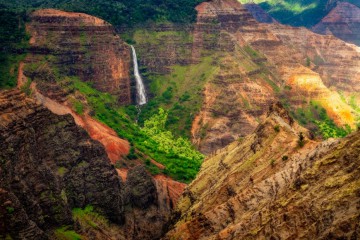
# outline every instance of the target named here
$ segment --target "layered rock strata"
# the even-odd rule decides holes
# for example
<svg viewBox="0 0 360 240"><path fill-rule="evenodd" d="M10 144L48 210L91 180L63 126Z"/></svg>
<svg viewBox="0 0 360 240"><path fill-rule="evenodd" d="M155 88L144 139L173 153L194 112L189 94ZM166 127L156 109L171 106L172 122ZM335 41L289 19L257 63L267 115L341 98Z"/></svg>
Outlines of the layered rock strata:
<svg viewBox="0 0 360 240"><path fill-rule="evenodd" d="M233 140L251 133L266 116L265 110L274 99L280 99L292 109L305 107L312 101L319 102L338 126L348 125L355 129L357 114L355 110L342 100L339 92L358 99L360 77L360 49L354 45L348 44L332 36L323 36L315 34L304 28L296 28L278 24L263 24L256 22L249 12L237 1L229 0L215 1L203 2L197 6L198 15L197 22L194 28L194 46L193 57L194 61L201 61L201 57L208 55L209 51L221 53L217 63L220 67L220 71L206 84L204 92L204 102L201 110L193 123L192 134L193 140L202 152L209 154L215 150L225 146Z"/></svg>
<svg viewBox="0 0 360 240"><path fill-rule="evenodd" d="M338 2L336 7L330 11L330 13L324 17L321 21L312 28L314 32L322 34L328 34L333 35L348 42L356 44L360 47L360 8L350 3L346 2Z"/></svg>
<svg viewBox="0 0 360 240"><path fill-rule="evenodd" d="M120 104L128 104L131 102L130 83L130 76L131 58L129 46L122 41L110 24L98 18L80 13L73 13L50 9L38 10L31 14L31 22L27 25L27 30L31 36L30 43L30 53L25 62L30 68L42 62L47 62L52 70L61 78L68 76L73 76L77 77L83 81L91 83L97 89L103 92L107 92L116 96Z"/></svg>
<svg viewBox="0 0 360 240"><path fill-rule="evenodd" d="M42 232L64 225L69 225L73 223L71 212L74 207L82 208L90 204L98 211L113 221L119 223L123 223L124 217L123 209L122 184L114 168L111 164L102 145L91 139L85 131L77 126L70 115L58 116L26 97L22 92L12 91L1 92L0 103L0 139L1 179L0 183L1 193L1 222L5 223L1 233L8 233L14 238L23 238L36 239L45 236Z"/></svg>
<svg viewBox="0 0 360 240"><path fill-rule="evenodd" d="M275 239L357 239L360 233L359 228L360 186L359 181L360 167L359 163L360 139L360 132L356 132L344 139L332 139L321 143L312 141L306 138L304 132L279 104L272 106L265 121L258 126L253 134L231 144L205 160L197 177L188 187L177 205L178 217L174 226L168 233L164 239Z"/></svg>
<svg viewBox="0 0 360 240"><path fill-rule="evenodd" d="M10 236L16 239L52 239L54 230L64 226L72 227L84 237L88 237L92 234L103 237L108 236L95 227L85 230L74 223L72 213L73 208L84 208L89 205L94 207L94 210L116 225L112 227L104 226L116 236L126 239L157 239L162 236L179 197L186 185L161 175L153 177L146 171L144 166L139 165L128 170L126 178L122 181L110 160L103 145L99 142L91 139L87 132L77 125L70 114L56 115L18 90L0 92L0 208L0 237Z"/></svg>

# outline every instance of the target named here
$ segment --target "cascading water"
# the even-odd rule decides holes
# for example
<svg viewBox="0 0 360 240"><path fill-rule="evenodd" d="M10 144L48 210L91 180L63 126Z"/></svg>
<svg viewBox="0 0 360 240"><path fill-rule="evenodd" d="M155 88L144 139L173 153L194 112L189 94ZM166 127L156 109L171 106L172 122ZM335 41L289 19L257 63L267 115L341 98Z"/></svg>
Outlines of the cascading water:
<svg viewBox="0 0 360 240"><path fill-rule="evenodd" d="M147 102L145 87L143 81L143 80L139 72L138 65L137 57L135 49L133 46L131 46L133 58L134 71L135 81L136 79L137 101L137 105L140 106L146 104Z"/></svg>

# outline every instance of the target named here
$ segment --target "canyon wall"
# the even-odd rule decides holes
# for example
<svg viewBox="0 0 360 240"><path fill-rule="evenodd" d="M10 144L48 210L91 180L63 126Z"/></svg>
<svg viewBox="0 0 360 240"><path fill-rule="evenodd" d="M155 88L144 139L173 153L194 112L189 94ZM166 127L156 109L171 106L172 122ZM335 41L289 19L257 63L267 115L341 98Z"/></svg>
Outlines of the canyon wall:
<svg viewBox="0 0 360 240"><path fill-rule="evenodd" d="M9 234L16 237L25 235L34 239L38 237L53 238L53 231L62 226L68 226L86 238L92 235L102 238L111 236L116 238L137 239L156 239L161 236L180 195L186 185L175 181L163 175L152 176L141 166L142 161L126 160L130 150L130 142L119 138L115 131L95 119L88 100L81 91L86 90L81 82L85 82L96 89L92 96L96 95L102 101L96 90L113 95L118 105L131 103L130 84L130 49L115 32L112 26L102 20L85 14L64 12L51 9L46 9L33 12L27 28L31 36L29 53L19 69L18 88L28 93L28 97L18 92L4 93L3 105L9 107L10 103L14 105L14 109L6 109L4 117L10 121L7 113L12 111L20 117L19 121L29 122L21 117L27 112L38 121L33 123L35 129L44 127L43 131L50 131L59 146L78 143L73 149L69 147L70 154L54 147L52 154L52 144L46 145L47 138L36 142L42 145L36 147L46 159L45 163L41 163L40 153L33 157L31 162L22 162L20 168L33 169L35 162L40 161L39 171L50 171L48 179L35 179L37 183L21 186L20 191L26 186L26 191L32 191L41 184L40 192L28 197L32 202L47 201L46 205L42 205L34 210L30 209L23 194L20 200L7 205L8 200L19 198L18 193L10 192L12 181L4 183L3 212L8 208L14 208L16 213L12 219L16 222L23 221L25 229L23 230L7 222L2 227L0 234ZM83 208L89 205L93 206L96 212L111 220L114 226L94 221L109 231L110 236L96 228L82 224L74 223L72 213L73 208ZM52 118L66 119L70 126L64 123L49 123L49 129L42 123L48 121L47 114ZM118 165L120 160L127 162L131 169L115 169L114 165ZM79 193L66 192L66 181L71 182ZM14 168L13 175L17 177L19 168L11 161L6 165ZM94 178L96 187L105 188L92 192L91 185ZM71 140L70 133L58 134L62 131L72 131L75 141ZM17 135L4 127L3 132L8 135ZM93 161L90 165L83 154L94 154L88 157ZM4 145L4 150L14 148L19 142L12 146ZM81 104L81 112L76 110L75 103ZM22 209L22 215L17 215L17 208ZM38 216L34 217L32 211L39 211ZM45 113L37 114L36 109L40 109ZM26 147L24 154L32 148ZM25 137L22 141L31 141ZM6 156L10 160L15 156ZM48 169L47 164L55 168ZM43 189L51 189L43 193ZM102 204L97 202L103 198ZM79 88L73 88L77 83ZM113 199L109 203L106 199ZM45 217L55 219L41 219ZM107 184L114 185L109 188ZM103 190L105 196L101 196ZM57 208L56 204L62 207Z"/></svg>
<svg viewBox="0 0 360 240"><path fill-rule="evenodd" d="M281 100L288 109L295 113L300 109L306 109L314 102L324 109L337 126L344 128L348 125L355 130L359 113L356 107L359 103L360 50L357 46L349 44L332 36L318 35L306 29L287 26L274 22L270 24L257 22L249 11L235 0L215 0L202 3L196 7L198 14L196 23L191 27L180 29L173 25L164 25L135 31L134 38L143 70L149 77L145 77L147 84L159 99L168 88L160 86L165 85L174 89L174 98L181 99L182 89L191 87L199 90L194 92L202 97L190 99L197 107L199 99L202 103L195 116L191 110L192 120L191 138L201 152L209 154L237 139L251 133L266 116L266 109L275 101ZM307 123L307 127L316 129L312 123ZM201 64L207 64L207 70L203 70ZM184 74L180 70L182 66L187 68ZM354 99L354 104L350 105L350 99ZM165 103L163 107L167 108L169 104ZM191 73L199 71L198 75Z"/></svg>
<svg viewBox="0 0 360 240"><path fill-rule="evenodd" d="M30 17L31 21L27 26L27 30L31 36L30 43L30 53L25 60L25 64L30 68L40 64L45 63L49 65L55 75L55 79L51 79L53 84L59 78L64 78L67 76L73 76L77 77L82 81L87 82L100 91L109 93L116 96L119 103L128 105L131 101L130 84L130 72L131 62L130 47L121 40L119 36L115 33L115 29L108 23L95 17L80 13L72 13L60 11L52 9L45 9L33 12ZM29 74L28 78L35 78Z"/></svg>
<svg viewBox="0 0 360 240"><path fill-rule="evenodd" d="M360 8L350 3L346 2L338 2L336 7L329 12L321 21L312 28L313 31L322 34L326 34L333 35L348 42L356 44L360 47Z"/></svg>
<svg viewBox="0 0 360 240"><path fill-rule="evenodd" d="M14 238L39 239L53 239L55 230L63 226L76 230L79 234L87 239L93 234L101 238L110 236L93 226L87 229L74 222L72 212L74 208L84 208L89 205L93 207L95 211L111 221L114 226L107 227L110 235L127 239L158 239L163 233L178 199L185 188L185 184L177 182L167 177L160 175L154 177L148 173L143 165L138 165L128 170L126 177L122 181L107 155L106 150L101 143L90 138L89 134L77 124L70 114L56 115L18 90L0 92L0 144L0 174L0 237L10 236Z"/></svg>
<svg viewBox="0 0 360 240"><path fill-rule="evenodd" d="M1 92L0 103L1 112L0 116L1 122L0 130L1 162L1 179L0 183L1 193L1 221L3 225L0 234L7 233L16 238L37 239L37 236L45 237L44 231L60 226L73 224L71 210L76 207L81 208L91 204L98 211L113 221L120 224L124 222L124 215L122 191L123 185L106 155L104 148L101 144L91 139L85 131L77 126L70 115L59 116L52 113L41 105L36 104L34 100L28 98L18 90Z"/></svg>
<svg viewBox="0 0 360 240"><path fill-rule="evenodd" d="M288 114L279 103L271 106L266 119L257 127L253 133L227 146L205 160L197 177L188 187L185 191L177 206L178 215L174 220L175 224L164 239L194 240L199 239L334 239L338 238L355 239L359 238L359 207L360 199L359 170L360 132L358 131L343 139L332 139L321 143L312 141L305 137L306 133Z"/></svg>
<svg viewBox="0 0 360 240"><path fill-rule="evenodd" d="M320 102L321 106L325 108L330 117L340 126L348 125L355 129L357 114L355 110L342 100L339 91L348 96L354 96L358 103L359 94L360 49L354 45L348 44L331 36L323 36L315 34L304 28L295 28L275 23L271 24L263 24L256 22L249 12L237 1L225 0L204 2L197 7L198 17L194 32L194 47L202 49L211 49L220 53L219 61L220 71L205 86L204 95L204 103L199 115L195 118L192 131L194 141L202 152L207 153L225 146L232 141L253 131L261 120L265 117L265 109L276 99L283 101L292 110L304 107L312 101ZM196 59L200 59L209 52L199 50L194 52ZM209 39L215 40L209 45Z"/></svg>

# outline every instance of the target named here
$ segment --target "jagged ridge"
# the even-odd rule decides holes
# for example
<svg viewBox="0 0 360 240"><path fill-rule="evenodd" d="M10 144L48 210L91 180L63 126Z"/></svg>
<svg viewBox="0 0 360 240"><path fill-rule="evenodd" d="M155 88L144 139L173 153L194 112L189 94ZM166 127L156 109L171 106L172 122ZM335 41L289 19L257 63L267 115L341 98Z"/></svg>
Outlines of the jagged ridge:
<svg viewBox="0 0 360 240"><path fill-rule="evenodd" d="M360 139L359 131L342 140L329 140L322 143L312 141L306 138L301 140L299 136L304 130L295 123L281 106L274 106L265 121L257 127L254 133L242 139L231 144L210 157L203 163L201 171L196 178L185 191L178 205L179 217L173 229L166 235L165 239L291 239L303 238L308 239L350 238L355 239L359 236L359 214L360 186L359 181L360 167L359 163ZM303 146L298 141L305 141Z"/></svg>

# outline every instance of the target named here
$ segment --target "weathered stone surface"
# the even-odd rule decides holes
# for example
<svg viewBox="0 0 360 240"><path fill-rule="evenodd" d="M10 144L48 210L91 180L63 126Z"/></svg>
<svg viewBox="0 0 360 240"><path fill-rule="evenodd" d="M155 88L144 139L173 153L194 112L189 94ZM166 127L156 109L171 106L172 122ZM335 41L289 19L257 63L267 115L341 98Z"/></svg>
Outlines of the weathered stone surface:
<svg viewBox="0 0 360 240"><path fill-rule="evenodd" d="M88 205L94 206L96 210L115 222L122 223L124 216L123 211L122 184L114 168L111 164L102 145L92 140L86 132L77 126L70 115L58 116L26 97L23 93L14 90L0 93L0 142L1 176L0 187L2 192L1 213L9 200L14 209L14 220L23 223L23 229L19 231L20 226L5 223L5 232L17 239L24 232L34 232L34 239L41 234L41 230L46 231L64 225L71 225L73 221L71 215L71 209L77 207L82 208Z"/></svg>
<svg viewBox="0 0 360 240"><path fill-rule="evenodd" d="M51 9L42 9L31 14L31 22L28 24L27 29L32 37L30 41L30 54L25 61L26 65L37 64L44 61L49 64L52 71L57 70L61 77L70 76L75 76L86 82L91 82L96 89L113 94L118 98L119 103L128 104L131 102L130 84L130 75L131 59L129 46L122 41L110 24L98 18L80 13L72 13ZM50 78L45 82L51 82Z"/></svg>
<svg viewBox="0 0 360 240"><path fill-rule="evenodd" d="M188 187L185 191L177 206L178 216L176 223L164 239L321 239L357 239L359 235L359 228L360 186L359 182L360 168L360 135L359 131L343 139L331 139L321 143L312 141L305 137L303 147L299 147L300 133L306 134L302 128L297 125L280 105L274 105L263 123L259 125L253 133L240 141L236 141L205 160L197 177Z"/></svg>
<svg viewBox="0 0 360 240"><path fill-rule="evenodd" d="M313 31L322 34L331 34L345 41L356 44L360 47L360 8L350 3L346 2L337 2L337 6L333 9L332 9L328 15L324 17L321 21L312 28Z"/></svg>
<svg viewBox="0 0 360 240"><path fill-rule="evenodd" d="M131 204L141 209L146 209L152 204L157 204L157 197L155 184L153 178L146 171L144 165L140 165L130 170L127 176L126 184L128 200L128 204Z"/></svg>
<svg viewBox="0 0 360 240"><path fill-rule="evenodd" d="M360 49L353 45L348 44L332 36L322 36L314 33L304 28L295 28L276 23L268 24L263 24L256 22L249 12L239 3L234 0L215 0L202 3L197 6L198 16L194 29L194 43L193 58L194 62L198 61L209 52L203 51L211 49L221 54L217 63L220 68L215 77L206 84L204 92L204 102L200 112L194 121L192 131L193 141L203 153L208 154L225 146L230 142L251 133L266 116L266 110L273 101L279 100L286 101L292 109L302 108L311 101L317 101L325 108L329 116L340 126L348 125L355 129L355 123L356 115L351 107L340 98L339 91L348 96L353 96L358 99L360 76ZM290 90L282 91L288 86Z"/></svg>

